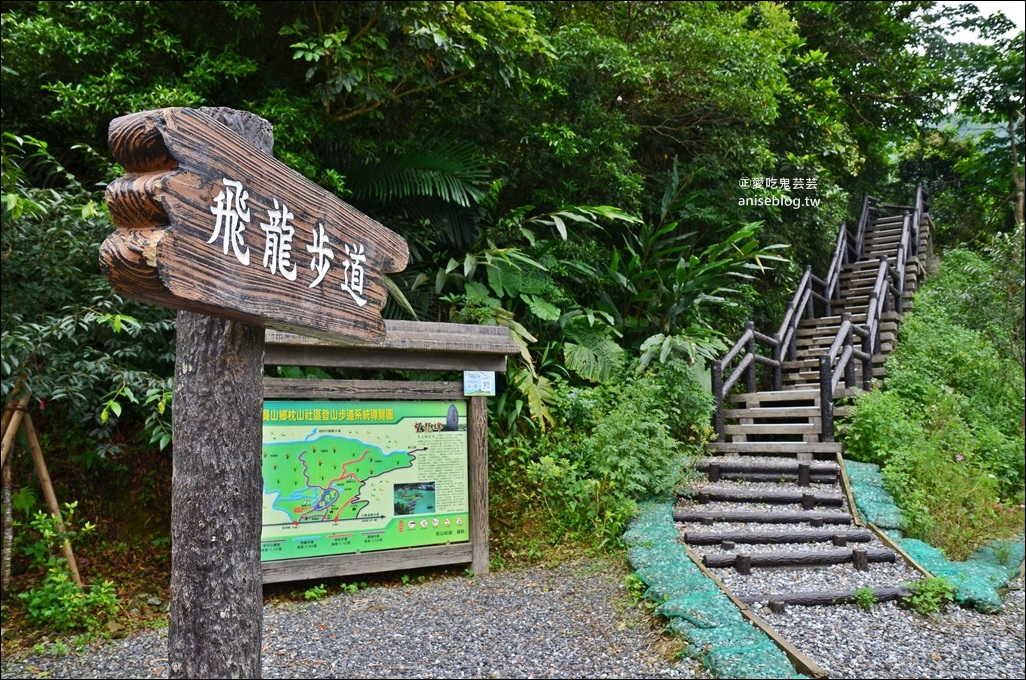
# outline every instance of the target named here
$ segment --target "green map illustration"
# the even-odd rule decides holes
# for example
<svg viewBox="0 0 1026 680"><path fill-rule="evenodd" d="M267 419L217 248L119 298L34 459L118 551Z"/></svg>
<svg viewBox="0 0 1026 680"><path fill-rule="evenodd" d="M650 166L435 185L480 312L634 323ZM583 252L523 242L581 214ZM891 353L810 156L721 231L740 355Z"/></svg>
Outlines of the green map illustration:
<svg viewBox="0 0 1026 680"><path fill-rule="evenodd" d="M357 519L370 502L361 498L360 494L367 480L399 469L412 467L416 456L406 451L397 451L386 454L378 446L336 435L325 435L309 441L264 445L264 462L265 488L274 490L276 497L271 506L285 513L293 523L312 521L333 521Z"/></svg>
<svg viewBox="0 0 1026 680"><path fill-rule="evenodd" d="M466 401L357 402L337 401L267 401L264 406L264 428L262 460L263 481L261 557L264 561L293 559L424 546L467 541L469 522L466 413Z"/></svg>

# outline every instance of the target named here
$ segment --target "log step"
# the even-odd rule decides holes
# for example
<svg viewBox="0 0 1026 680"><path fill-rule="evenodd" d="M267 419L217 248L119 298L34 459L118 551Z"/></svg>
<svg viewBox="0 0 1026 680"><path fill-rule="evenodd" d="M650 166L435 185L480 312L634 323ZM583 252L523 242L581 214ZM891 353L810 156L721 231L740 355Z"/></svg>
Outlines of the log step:
<svg viewBox="0 0 1026 680"><path fill-rule="evenodd" d="M828 506L841 507L844 503L844 497L840 494L835 494L787 491L738 489L718 489L706 487L702 489L688 491L681 494L680 498L697 500L699 503L722 502L781 504L801 504L806 510L818 506Z"/></svg>
<svg viewBox="0 0 1026 680"><path fill-rule="evenodd" d="M853 522L849 513L833 512L767 511L690 511L673 511L673 518L674 522L717 522L740 523L791 524L810 523L849 525Z"/></svg>
<svg viewBox="0 0 1026 680"><path fill-rule="evenodd" d="M785 481L791 483L801 483L797 473L767 473L731 471L721 473L717 479L728 481L737 481L757 483L771 483ZM809 484L833 484L837 482L837 474L809 474Z"/></svg>
<svg viewBox="0 0 1026 680"><path fill-rule="evenodd" d="M683 541L692 545L716 545L726 541L742 544L814 543L831 541L840 538L850 543L861 543L870 542L873 538L872 532L862 529L853 530L817 530L795 531L754 531L750 532L736 531L711 532L707 531L688 531L683 533Z"/></svg>
<svg viewBox="0 0 1026 680"><path fill-rule="evenodd" d="M706 445L709 450L726 453L744 453L755 454L778 453L805 454L828 453L836 453L842 451L842 444L835 442L823 442L813 443L791 442L710 442Z"/></svg>
<svg viewBox="0 0 1026 680"><path fill-rule="evenodd" d="M747 559L749 567L766 567L811 566L845 564L853 561L859 551L863 551L868 563L892 563L896 561L896 554L888 548L842 548L833 550L816 550L765 552L756 552L747 554L730 552L707 554L702 558L706 567L713 568L734 568L739 558L743 560Z"/></svg>
<svg viewBox="0 0 1026 680"><path fill-rule="evenodd" d="M822 606L855 603L856 599L854 590L839 590L835 591L810 591L782 594L761 594L735 595L742 603L753 604L761 602L777 602L800 606ZM882 602L911 597L912 593L905 585L895 587L872 587L875 601Z"/></svg>
<svg viewBox="0 0 1026 680"><path fill-rule="evenodd" d="M797 473L804 462L792 459L753 460L735 457L702 458L697 464L695 468L701 471L706 471L713 466L717 466L721 472L736 472ZM827 462L807 462L811 474L836 474L838 465L834 462Z"/></svg>

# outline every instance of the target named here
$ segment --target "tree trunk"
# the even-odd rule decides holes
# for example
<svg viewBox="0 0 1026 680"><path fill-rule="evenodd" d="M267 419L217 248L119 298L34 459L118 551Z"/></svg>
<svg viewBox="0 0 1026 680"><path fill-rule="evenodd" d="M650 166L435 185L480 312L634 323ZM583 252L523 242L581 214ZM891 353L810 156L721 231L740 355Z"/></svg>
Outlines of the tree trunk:
<svg viewBox="0 0 1026 680"><path fill-rule="evenodd" d="M175 380L173 408L172 559L169 641L170 677L179 678L261 677L262 585L260 554L262 474L262 388L264 329L186 311L177 315ZM202 109L269 154L273 141L270 124L251 113L226 109Z"/></svg>
<svg viewBox="0 0 1026 680"><path fill-rule="evenodd" d="M1013 190L1014 194L1013 203L1014 218L1016 225L1024 223L1024 198L1026 198L1026 178L1024 175L1023 169L1019 167L1018 158L1017 141L1015 136L1016 120L1010 120L1006 129L1009 137L1012 155L1012 168Z"/></svg>

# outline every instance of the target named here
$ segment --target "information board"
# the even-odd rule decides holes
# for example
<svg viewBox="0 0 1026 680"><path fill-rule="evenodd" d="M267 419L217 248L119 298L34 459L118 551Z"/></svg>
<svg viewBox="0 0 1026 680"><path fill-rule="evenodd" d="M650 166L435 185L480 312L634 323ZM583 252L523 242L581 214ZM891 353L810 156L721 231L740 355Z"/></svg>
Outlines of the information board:
<svg viewBox="0 0 1026 680"><path fill-rule="evenodd" d="M263 522L261 549L262 561L281 560L463 542L469 539L468 447L466 401L345 402L341 401L266 401L263 413Z"/></svg>

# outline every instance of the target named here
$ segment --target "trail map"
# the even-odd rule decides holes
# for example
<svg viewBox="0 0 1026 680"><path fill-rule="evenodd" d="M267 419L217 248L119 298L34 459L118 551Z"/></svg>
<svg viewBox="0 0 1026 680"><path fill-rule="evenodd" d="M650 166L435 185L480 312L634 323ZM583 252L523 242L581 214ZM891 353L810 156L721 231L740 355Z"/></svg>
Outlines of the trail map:
<svg viewBox="0 0 1026 680"><path fill-rule="evenodd" d="M263 436L263 524L261 551L263 561L321 556L468 541L468 498L466 402L378 402L278 401L265 402Z"/></svg>

